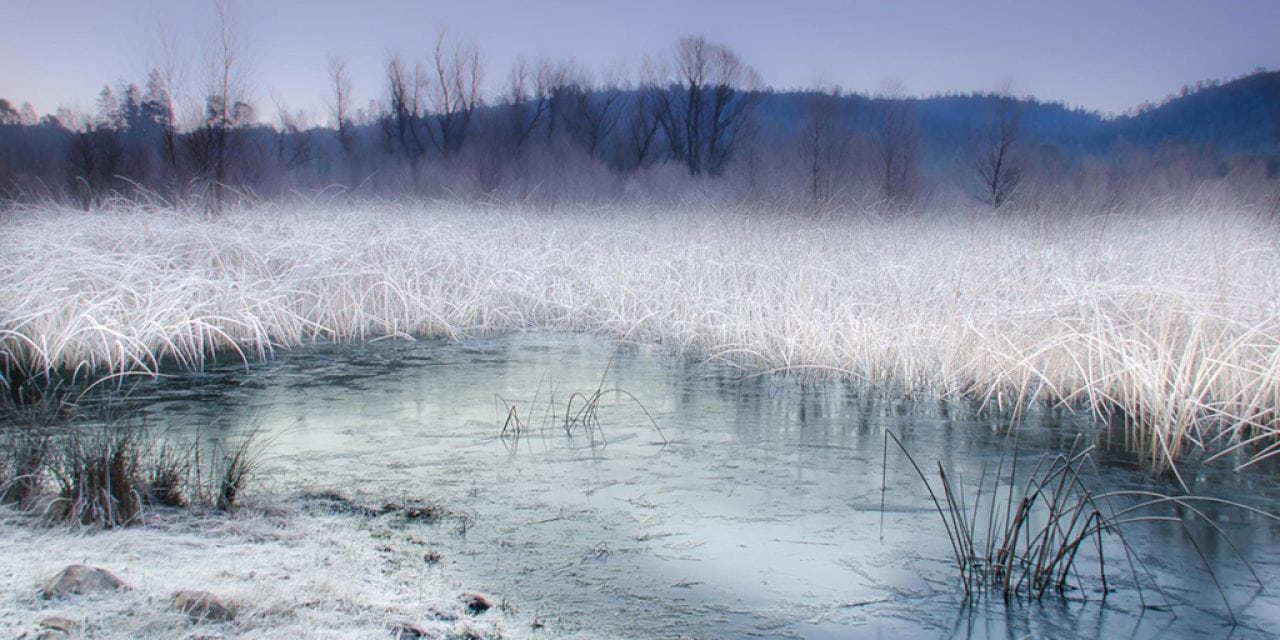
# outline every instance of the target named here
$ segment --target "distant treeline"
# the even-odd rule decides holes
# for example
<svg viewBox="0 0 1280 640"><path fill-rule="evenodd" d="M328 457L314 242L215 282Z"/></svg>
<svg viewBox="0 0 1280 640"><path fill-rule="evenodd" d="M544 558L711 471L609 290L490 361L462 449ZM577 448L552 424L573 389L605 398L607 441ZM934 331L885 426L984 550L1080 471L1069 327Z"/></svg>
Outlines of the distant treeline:
<svg viewBox="0 0 1280 640"><path fill-rule="evenodd" d="M104 86L92 115L61 111L43 117L0 98L0 198L10 202L54 200L89 208L109 198L200 199L213 208L235 198L277 199L295 193L343 192L369 197L444 198L537 204L677 201L694 195L832 211L850 207L908 208L961 200L999 207L1069 201L1100 207L1211 183L1225 184L1254 202L1266 203L1280 191L1280 72L1261 72L1224 84L1209 84L1118 119L1007 94L978 94L909 98L891 91L873 98L828 89L782 92L763 87L756 72L728 48L697 37L682 38L667 55L647 59L640 70L594 73L572 62L516 63L500 96L481 96L484 73L476 48L448 41L442 34L428 58L414 63L393 55L382 78L360 80L383 85L382 97L358 107L351 102L352 78L342 61L330 61L329 125L304 127L300 116L282 110L271 125L264 124L238 82L237 58L226 51L193 116L180 120L165 74L153 70L144 85Z"/></svg>

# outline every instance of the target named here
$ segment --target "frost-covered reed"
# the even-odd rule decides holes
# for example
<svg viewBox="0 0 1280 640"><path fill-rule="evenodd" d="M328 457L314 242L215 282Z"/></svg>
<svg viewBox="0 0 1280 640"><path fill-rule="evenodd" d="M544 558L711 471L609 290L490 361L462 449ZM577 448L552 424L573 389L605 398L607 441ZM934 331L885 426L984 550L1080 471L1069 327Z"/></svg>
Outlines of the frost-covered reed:
<svg viewBox="0 0 1280 640"><path fill-rule="evenodd" d="M1048 401L1127 415L1136 426L1153 461L1175 461L1189 442L1219 451L1250 440L1264 448L1277 442L1280 399L1280 250L1276 227L1252 214L1188 207L1101 216L918 215L814 220L752 211L586 211L554 213L383 206L364 209L256 208L210 218L183 212L120 209L85 213L54 209L17 211L0 224L0 361L32 373L54 368L87 374L155 370L163 358L196 368L214 351L252 358L313 340L359 340L391 335L452 337L526 329L587 332L611 338L659 343L756 368L844 376L896 392L922 391L978 397L1009 407Z"/></svg>

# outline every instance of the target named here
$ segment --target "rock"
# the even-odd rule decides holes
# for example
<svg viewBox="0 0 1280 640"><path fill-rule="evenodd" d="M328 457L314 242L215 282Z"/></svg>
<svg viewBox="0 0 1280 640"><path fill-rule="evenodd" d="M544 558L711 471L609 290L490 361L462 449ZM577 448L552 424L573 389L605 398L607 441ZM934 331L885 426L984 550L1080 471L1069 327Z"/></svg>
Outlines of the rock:
<svg viewBox="0 0 1280 640"><path fill-rule="evenodd" d="M31 633L25 633L18 638L18 640L68 640L72 637L70 633L62 630L47 628L43 628Z"/></svg>
<svg viewBox="0 0 1280 640"><path fill-rule="evenodd" d="M186 614L194 621L228 621L234 618L234 611L215 595L207 591L195 590L182 590L175 594L173 602L174 609Z"/></svg>
<svg viewBox="0 0 1280 640"><path fill-rule="evenodd" d="M424 563L431 565L437 564L443 559L443 555L437 551L432 550L424 554Z"/></svg>
<svg viewBox="0 0 1280 640"><path fill-rule="evenodd" d="M79 626L78 622L65 617L50 615L39 619L36 624L37 629L19 636L19 640L66 640L72 637L73 631Z"/></svg>
<svg viewBox="0 0 1280 640"><path fill-rule="evenodd" d="M319 491L306 493L299 496L304 508L309 511L322 509L332 513L365 517L373 517L379 515L379 511L359 504L341 492L335 491Z"/></svg>
<svg viewBox="0 0 1280 640"><path fill-rule="evenodd" d="M48 629L68 633L72 632L79 624L75 621L61 616L51 615L40 619L36 624L43 629Z"/></svg>
<svg viewBox="0 0 1280 640"><path fill-rule="evenodd" d="M61 597L110 591L125 590L129 588L122 580L107 570L86 565L69 565L46 583L42 591L45 598Z"/></svg>
<svg viewBox="0 0 1280 640"><path fill-rule="evenodd" d="M410 622L404 621L389 623L388 630L391 636L397 640L415 640L429 636L429 632L424 628Z"/></svg>
<svg viewBox="0 0 1280 640"><path fill-rule="evenodd" d="M419 520L427 522L435 522L447 515L447 511L438 505L387 503L382 506L380 513L385 514L398 513L408 520Z"/></svg>
<svg viewBox="0 0 1280 640"><path fill-rule="evenodd" d="M421 520L434 521L440 519L444 514L444 510L436 506L429 505L425 506L408 506L404 508L403 513L405 518L413 520Z"/></svg>
<svg viewBox="0 0 1280 640"><path fill-rule="evenodd" d="M458 620L458 616L454 611L446 610L441 610L434 607L428 607L425 611L425 615L438 622L454 622Z"/></svg>
<svg viewBox="0 0 1280 640"><path fill-rule="evenodd" d="M476 593L464 593L459 596L459 601L463 603L466 608L468 614L475 615L488 611L492 606L491 602L484 596Z"/></svg>

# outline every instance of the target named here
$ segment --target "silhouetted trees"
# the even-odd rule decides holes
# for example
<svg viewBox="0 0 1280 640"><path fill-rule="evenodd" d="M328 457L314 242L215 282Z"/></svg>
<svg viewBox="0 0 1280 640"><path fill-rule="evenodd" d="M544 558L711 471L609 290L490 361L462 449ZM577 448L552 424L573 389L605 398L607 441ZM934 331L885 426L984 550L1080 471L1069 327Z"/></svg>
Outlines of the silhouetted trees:
<svg viewBox="0 0 1280 640"><path fill-rule="evenodd" d="M478 49L473 45L449 41L443 29L439 34L432 55L432 78L427 86L430 97L434 126L428 128L433 144L444 157L455 155L462 150L476 110L481 104L480 86L483 80L483 70Z"/></svg>
<svg viewBox="0 0 1280 640"><path fill-rule="evenodd" d="M884 95L874 103L873 116L873 139L878 165L878 174L881 196L890 206L900 207L909 205L916 194L918 176L917 155L921 137L919 123L913 108L913 100L906 97L905 92L899 84L891 82L886 85Z"/></svg>
<svg viewBox="0 0 1280 640"><path fill-rule="evenodd" d="M1020 107L1006 90L992 98L994 112L975 160L975 167L983 188L982 196L985 202L998 209L1012 197L1022 176L1021 160L1018 156L1016 147L1018 143L1020 120Z"/></svg>
<svg viewBox="0 0 1280 640"><path fill-rule="evenodd" d="M142 103L142 113L145 130L144 139L161 150L162 163L165 168L164 178L175 178L178 169L177 126L173 100L167 81L158 69L153 69L148 76L147 90Z"/></svg>
<svg viewBox="0 0 1280 640"><path fill-rule="evenodd" d="M420 66L410 69L399 55L393 55L388 62L387 74L390 111L382 116L386 152L409 160L412 175L417 176L419 163L426 154L425 134L422 130L423 108L421 103L424 98L426 77Z"/></svg>
<svg viewBox="0 0 1280 640"><path fill-rule="evenodd" d="M816 208L824 206L836 195L837 187L842 178L849 179L851 146L853 135L847 113L847 105L836 92L819 89L806 95L804 113L801 117L801 129L799 135L799 155L807 177L810 206Z"/></svg>
<svg viewBox="0 0 1280 640"><path fill-rule="evenodd" d="M1212 85L1138 115L1108 121L1088 112L1002 95L949 95L919 100L892 83L876 98L823 89L781 93L762 88L756 73L733 50L700 37L683 37L668 51L631 67L588 68L572 60L518 60L507 73L505 86L485 103L483 57L475 46L441 32L421 58L390 56L377 98L359 106L352 100L353 77L340 57L327 60L329 126L313 126L305 115L277 105L270 126L258 120L246 88L243 52L223 4L204 81L180 122L170 70L153 69L140 86L124 82L103 87L90 114L61 111L40 120L32 107L0 99L0 200L60 199L88 209L114 196L180 199L197 196L214 212L226 200L243 196L265 198L334 188L370 194L527 202L539 205L617 200L678 201L693 192L729 202L766 202L824 213L872 208L889 213L949 198L1007 208L1016 194L1018 208L1073 198L1104 209L1138 197L1219 180L1239 192L1274 194L1280 181L1280 136L1235 139L1251 131L1280 131L1280 115L1257 106L1280 82L1280 75L1264 74L1241 85ZM1221 145L1192 135L1150 142L1161 126L1173 131L1176 113L1213 123L1225 116L1205 114L1206 107L1221 108L1245 120L1223 129Z"/></svg>
<svg viewBox="0 0 1280 640"><path fill-rule="evenodd" d="M672 108L672 91L664 83L665 71L659 62L646 59L641 71L640 84L631 94L620 115L620 119L625 123L624 133L625 137L615 153L613 165L618 170L627 171L649 166L674 154L660 151L663 145L670 146L670 140L662 135L663 125L670 121L670 112Z"/></svg>
<svg viewBox="0 0 1280 640"><path fill-rule="evenodd" d="M686 164L691 175L718 175L722 173L741 137L755 101L753 93L760 85L758 75L727 47L709 42L702 36L681 38L673 51L675 82L669 91L669 108L664 108L661 122L673 157Z"/></svg>
<svg viewBox="0 0 1280 640"><path fill-rule="evenodd" d="M14 108L8 100L0 99L0 126L16 126L21 124L21 118L18 110Z"/></svg>
<svg viewBox="0 0 1280 640"><path fill-rule="evenodd" d="M352 81L345 59L331 56L328 62L328 74L332 84L331 102L329 104L330 111L334 121L334 125L344 152L350 153L351 142L349 136L352 125L351 114L351 101Z"/></svg>
<svg viewBox="0 0 1280 640"><path fill-rule="evenodd" d="M230 180L232 156L240 151L241 131L253 124L254 112L248 98L241 53L241 45L237 38L229 5L225 1L216 3L216 24L205 89L203 122L186 137L188 150L195 165L196 179L207 196L206 204L214 212L222 206Z"/></svg>

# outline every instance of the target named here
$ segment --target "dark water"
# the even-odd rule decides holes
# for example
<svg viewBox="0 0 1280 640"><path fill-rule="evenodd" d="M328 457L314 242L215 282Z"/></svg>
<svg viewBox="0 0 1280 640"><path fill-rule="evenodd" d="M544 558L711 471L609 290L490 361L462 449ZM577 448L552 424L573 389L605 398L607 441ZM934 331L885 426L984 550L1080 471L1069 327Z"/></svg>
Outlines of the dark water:
<svg viewBox="0 0 1280 640"><path fill-rule="evenodd" d="M1007 449L1006 418L936 401L895 399L832 383L810 384L780 376L747 377L729 366L699 363L651 348L611 344L585 337L522 335L454 343L383 342L370 345L322 345L279 355L272 363L186 374L134 389L152 426L234 435L256 424L270 444L268 465L277 481L342 490L362 500L431 500L467 517L424 531L472 585L545 622L548 636L577 632L589 637L936 638L1133 638L1202 637L1269 638L1280 619L1280 595L1257 587L1231 547L1194 518L1130 526L1125 538L1146 566L1140 591L1114 537L1107 542L1112 591L1105 600L1095 571L1085 570L1078 589L1039 601L963 598L943 525L903 454L889 451L885 510L880 510L884 431L893 430L917 460L933 470L939 462L972 491ZM1280 585L1276 523L1243 512L1214 508L1206 511L1226 530L1267 585ZM1195 492L1237 499L1280 512L1280 485L1271 471L1234 474L1222 465L1189 468ZM1102 489L1142 488L1175 493L1176 487L1143 475L1120 446L1099 438L1090 480ZM1019 438L1023 459L1069 448L1089 420L1039 411L1024 423ZM622 389L633 395L611 394L598 406L599 430L562 428L566 404L573 393L590 394L602 385ZM505 403L515 403L525 427L516 438L499 436L508 412ZM1227 594L1225 604L1205 566L1209 566Z"/></svg>

